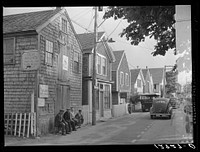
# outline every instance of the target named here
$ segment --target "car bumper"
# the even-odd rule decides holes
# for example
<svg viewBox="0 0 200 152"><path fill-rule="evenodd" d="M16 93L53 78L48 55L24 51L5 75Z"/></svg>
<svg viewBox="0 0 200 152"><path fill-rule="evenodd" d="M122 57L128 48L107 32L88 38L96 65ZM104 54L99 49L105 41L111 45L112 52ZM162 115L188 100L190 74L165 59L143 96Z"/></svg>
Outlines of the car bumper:
<svg viewBox="0 0 200 152"><path fill-rule="evenodd" d="M166 113L168 114L158 113L153 113L155 114L151 114L151 116L158 117L168 117L172 115L170 114Z"/></svg>

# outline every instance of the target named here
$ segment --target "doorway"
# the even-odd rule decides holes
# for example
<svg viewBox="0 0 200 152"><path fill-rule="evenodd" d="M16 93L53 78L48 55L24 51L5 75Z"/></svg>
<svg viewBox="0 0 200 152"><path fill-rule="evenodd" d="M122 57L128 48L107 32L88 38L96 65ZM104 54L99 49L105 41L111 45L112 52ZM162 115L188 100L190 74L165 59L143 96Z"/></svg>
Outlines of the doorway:
<svg viewBox="0 0 200 152"><path fill-rule="evenodd" d="M60 111L58 110L62 109L66 110L66 108L70 107L70 92L69 87L70 86L66 85L57 84L56 98L55 105L55 115Z"/></svg>

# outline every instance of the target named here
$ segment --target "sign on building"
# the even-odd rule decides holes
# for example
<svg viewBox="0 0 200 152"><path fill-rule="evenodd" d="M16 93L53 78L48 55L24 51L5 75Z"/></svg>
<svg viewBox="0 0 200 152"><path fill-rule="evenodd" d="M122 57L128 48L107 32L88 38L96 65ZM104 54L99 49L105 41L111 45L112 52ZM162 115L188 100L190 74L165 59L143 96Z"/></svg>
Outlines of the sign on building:
<svg viewBox="0 0 200 152"><path fill-rule="evenodd" d="M39 87L39 97L42 98L47 98L48 96L48 85L44 85L40 84Z"/></svg>
<svg viewBox="0 0 200 152"><path fill-rule="evenodd" d="M27 50L23 52L22 55L21 61L22 65L22 69L27 71L30 70L37 70L40 66L40 55L38 51L36 50Z"/></svg>
<svg viewBox="0 0 200 152"><path fill-rule="evenodd" d="M38 107L44 107L45 105L45 99L43 98L38 98Z"/></svg>
<svg viewBox="0 0 200 152"><path fill-rule="evenodd" d="M63 55L63 70L69 71L68 70L68 56Z"/></svg>

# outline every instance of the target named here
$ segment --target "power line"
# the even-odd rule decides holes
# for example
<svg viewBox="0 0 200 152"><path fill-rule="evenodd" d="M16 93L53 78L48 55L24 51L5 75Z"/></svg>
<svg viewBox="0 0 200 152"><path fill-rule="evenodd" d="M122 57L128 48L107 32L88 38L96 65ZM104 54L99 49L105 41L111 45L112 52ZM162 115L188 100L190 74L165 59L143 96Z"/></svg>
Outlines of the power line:
<svg viewBox="0 0 200 152"><path fill-rule="evenodd" d="M82 14L81 13L81 17L80 15L77 19L73 19L77 21L78 20L83 16L90 12L91 11L93 10L91 9L89 9L89 10Z"/></svg>
<svg viewBox="0 0 200 152"><path fill-rule="evenodd" d="M121 23L122 19L120 21L115 28L110 34L108 37L116 30L120 23Z"/></svg>
<svg viewBox="0 0 200 152"><path fill-rule="evenodd" d="M71 19L71 21L79 26L84 29L90 32L93 32L89 30L75 21Z"/></svg>
<svg viewBox="0 0 200 152"><path fill-rule="evenodd" d="M78 16L83 13L83 12L88 10L88 8L85 8L85 9L73 16L71 17L73 18Z"/></svg>

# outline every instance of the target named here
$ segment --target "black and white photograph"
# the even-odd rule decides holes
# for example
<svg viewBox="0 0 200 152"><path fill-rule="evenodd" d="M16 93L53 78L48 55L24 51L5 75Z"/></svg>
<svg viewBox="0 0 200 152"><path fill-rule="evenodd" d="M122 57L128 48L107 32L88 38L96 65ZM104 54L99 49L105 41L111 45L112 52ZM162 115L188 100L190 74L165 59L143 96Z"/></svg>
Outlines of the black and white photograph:
<svg viewBox="0 0 200 152"><path fill-rule="evenodd" d="M193 80L192 47L192 24L191 5L169 5L165 6L76 6L46 7L3 7L3 69L4 91L4 146L43 146L54 145L59 146L74 145L151 145L155 149L184 148L181 144L185 144L191 149L195 149L194 138L194 125L196 121L196 112L194 98L192 91Z"/></svg>

